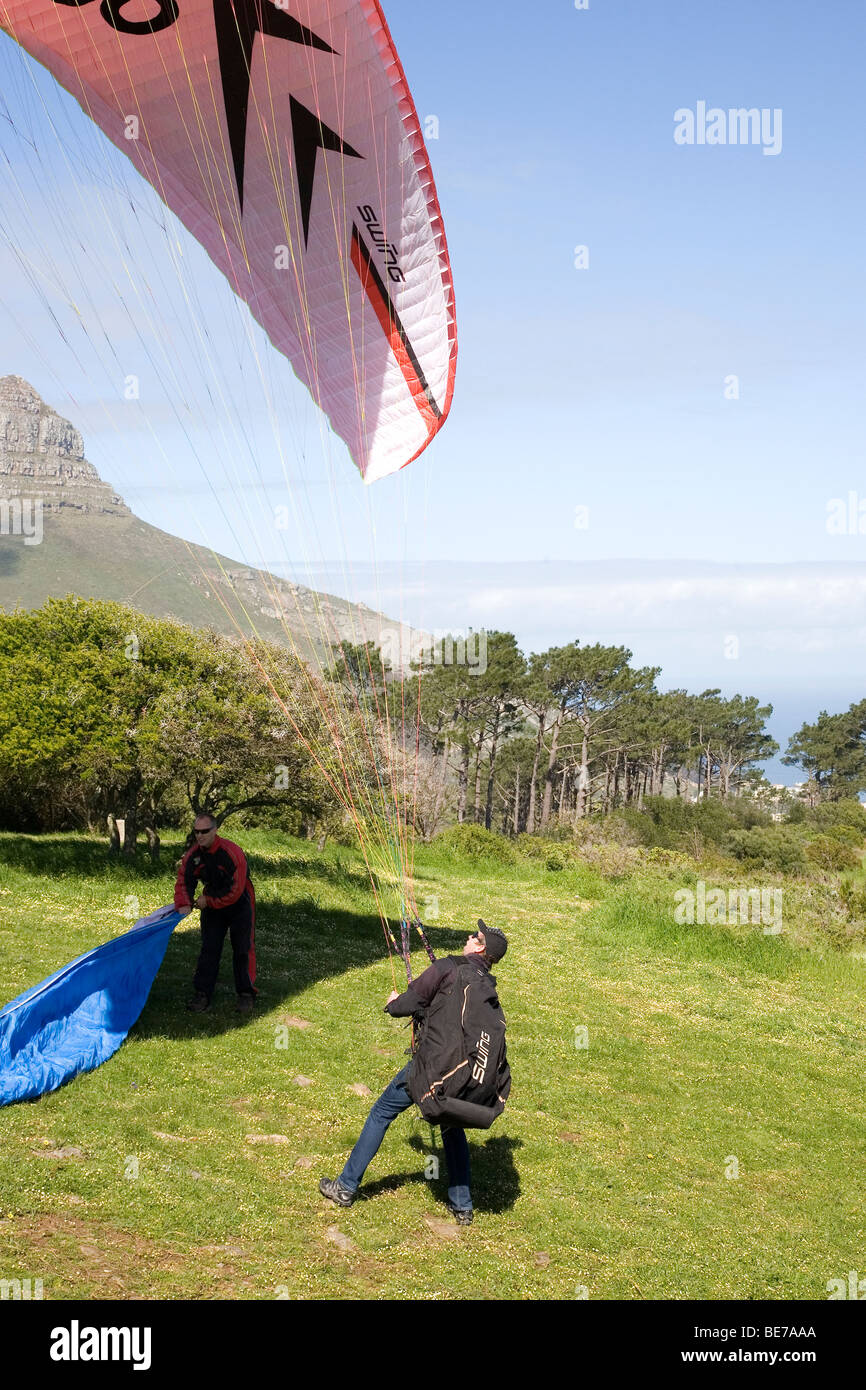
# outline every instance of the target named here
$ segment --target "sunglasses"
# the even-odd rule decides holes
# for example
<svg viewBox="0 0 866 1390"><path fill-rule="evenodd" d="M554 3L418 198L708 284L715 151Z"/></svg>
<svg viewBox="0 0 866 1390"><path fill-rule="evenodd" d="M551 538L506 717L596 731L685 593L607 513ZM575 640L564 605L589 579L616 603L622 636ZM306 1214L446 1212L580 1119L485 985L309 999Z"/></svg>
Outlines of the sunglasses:
<svg viewBox="0 0 866 1390"><path fill-rule="evenodd" d="M193 833L197 836L207 835L213 832L217 828L214 826L206 828L194 828Z"/></svg>

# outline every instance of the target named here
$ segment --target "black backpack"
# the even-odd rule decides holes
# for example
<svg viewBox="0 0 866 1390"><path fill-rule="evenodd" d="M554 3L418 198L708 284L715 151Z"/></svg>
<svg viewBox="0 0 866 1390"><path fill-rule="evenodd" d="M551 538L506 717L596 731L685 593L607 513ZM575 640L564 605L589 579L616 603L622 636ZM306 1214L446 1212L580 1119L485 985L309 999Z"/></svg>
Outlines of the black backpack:
<svg viewBox="0 0 866 1390"><path fill-rule="evenodd" d="M512 1084L506 1053L506 1024L496 991L496 979L470 959L460 958L453 978L436 993L422 1023L408 1081L408 1089L424 1117L433 1124L447 1122L466 1128L487 1129L502 1112Z"/></svg>

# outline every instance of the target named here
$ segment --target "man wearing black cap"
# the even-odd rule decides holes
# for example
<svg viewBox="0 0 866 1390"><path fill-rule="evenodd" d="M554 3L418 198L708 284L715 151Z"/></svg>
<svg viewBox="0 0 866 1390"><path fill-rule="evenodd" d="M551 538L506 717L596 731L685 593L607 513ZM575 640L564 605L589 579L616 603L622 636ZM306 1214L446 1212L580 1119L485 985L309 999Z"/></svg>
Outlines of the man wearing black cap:
<svg viewBox="0 0 866 1390"><path fill-rule="evenodd" d="M373 1106L359 1138L338 1179L322 1178L319 1192L340 1206L351 1206L367 1167L378 1150L390 1123L413 1103L408 1087L411 1060L392 1081ZM392 990L384 1010L395 1017L423 1016L438 992L452 981L462 962L460 957L452 956L436 960L400 995ZM471 1224L473 1213L470 1188L469 1149L463 1128L442 1125L442 1139L449 1175L449 1207L460 1225ZM490 928L479 918L477 932L467 938L462 954L486 971L504 956L508 944L505 935L498 928Z"/></svg>

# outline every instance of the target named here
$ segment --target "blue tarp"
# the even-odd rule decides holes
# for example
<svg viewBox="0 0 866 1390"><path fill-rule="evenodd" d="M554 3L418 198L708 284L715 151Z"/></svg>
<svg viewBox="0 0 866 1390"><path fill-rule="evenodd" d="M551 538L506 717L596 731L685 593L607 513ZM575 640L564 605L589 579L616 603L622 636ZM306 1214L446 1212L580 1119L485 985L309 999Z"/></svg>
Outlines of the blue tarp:
<svg viewBox="0 0 866 1390"><path fill-rule="evenodd" d="M170 935L181 918L174 906L164 907L137 922L129 931L84 954L0 1009L0 1105L36 1097L55 1089L78 1074L96 1068L114 1054L141 1013L163 959Z"/></svg>

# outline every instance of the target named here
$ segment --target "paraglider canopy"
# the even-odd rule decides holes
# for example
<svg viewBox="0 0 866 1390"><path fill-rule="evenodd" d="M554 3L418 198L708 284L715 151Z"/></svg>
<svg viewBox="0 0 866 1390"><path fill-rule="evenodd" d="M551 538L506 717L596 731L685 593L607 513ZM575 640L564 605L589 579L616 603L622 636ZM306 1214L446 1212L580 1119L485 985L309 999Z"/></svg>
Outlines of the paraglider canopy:
<svg viewBox="0 0 866 1390"><path fill-rule="evenodd" d="M413 460L438 432L451 406L456 360L454 297L446 242L429 162L408 86L378 0L91 0L0 0L0 23L26 50L46 66L141 173L199 241L322 407L367 481L383 477Z"/></svg>
<svg viewBox="0 0 866 1390"><path fill-rule="evenodd" d="M79 1075L98 1067L116 1052L141 1013L165 953L168 941L181 916L171 905L140 919L128 932L80 956L0 1009L0 1106L17 1101L35 1099Z"/></svg>

